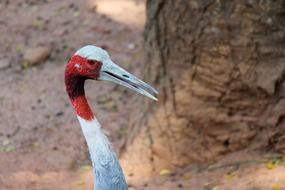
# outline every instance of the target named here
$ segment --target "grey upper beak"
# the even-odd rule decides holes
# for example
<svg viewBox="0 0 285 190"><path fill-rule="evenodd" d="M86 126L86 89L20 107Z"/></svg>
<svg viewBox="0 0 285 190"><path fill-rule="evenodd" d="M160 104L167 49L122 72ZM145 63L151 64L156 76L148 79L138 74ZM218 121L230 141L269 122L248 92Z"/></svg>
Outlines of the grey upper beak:
<svg viewBox="0 0 285 190"><path fill-rule="evenodd" d="M157 90L156 90L152 87L146 83L136 77L117 65L110 60L109 60L104 63L103 64L101 68L99 80L101 80L110 81L129 88L156 101L157 101L157 99L154 94L158 94Z"/></svg>

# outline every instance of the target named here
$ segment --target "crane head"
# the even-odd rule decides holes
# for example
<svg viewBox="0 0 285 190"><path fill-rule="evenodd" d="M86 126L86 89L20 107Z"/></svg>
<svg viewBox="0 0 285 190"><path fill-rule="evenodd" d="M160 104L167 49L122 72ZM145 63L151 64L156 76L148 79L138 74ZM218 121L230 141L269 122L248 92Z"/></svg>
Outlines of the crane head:
<svg viewBox="0 0 285 190"><path fill-rule="evenodd" d="M159 94L154 88L149 85L128 72L114 63L107 52L101 48L92 45L88 45L79 49L70 59L66 68L66 72L69 74L86 79L90 79L102 81L109 81L124 86L133 90L152 99L158 101L154 94Z"/></svg>

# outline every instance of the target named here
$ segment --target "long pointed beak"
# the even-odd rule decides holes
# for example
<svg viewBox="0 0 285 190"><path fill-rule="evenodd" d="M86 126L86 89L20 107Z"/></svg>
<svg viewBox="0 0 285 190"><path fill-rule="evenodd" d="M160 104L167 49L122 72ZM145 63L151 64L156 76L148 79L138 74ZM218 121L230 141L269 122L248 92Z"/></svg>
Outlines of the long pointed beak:
<svg viewBox="0 0 285 190"><path fill-rule="evenodd" d="M129 88L156 101L158 99L154 96L159 93L152 87L146 83L136 77L117 65L111 61L107 61L106 63L103 63L101 68L99 80L101 80L110 81Z"/></svg>

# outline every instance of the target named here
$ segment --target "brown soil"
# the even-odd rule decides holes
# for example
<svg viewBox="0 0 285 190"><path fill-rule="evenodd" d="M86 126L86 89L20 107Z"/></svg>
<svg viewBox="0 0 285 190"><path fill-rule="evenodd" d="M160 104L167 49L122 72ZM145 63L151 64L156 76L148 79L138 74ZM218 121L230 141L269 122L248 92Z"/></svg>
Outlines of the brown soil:
<svg viewBox="0 0 285 190"><path fill-rule="evenodd" d="M45 190L54 189L61 190L92 189L92 176L88 152L77 121L65 92L63 81L63 75L65 63L74 51L85 44L94 44L105 47L110 53L113 60L140 77L140 69L143 64L143 55L141 46L143 26L145 20L144 1L126 0L77 1L73 0L56 1L52 0L2 0L0 4L0 63L0 151L0 190ZM265 190L270 189L280 190L285 188L285 166L282 162L284 157L243 151L228 156L217 163L195 166L191 166L175 171L164 171L164 175L154 174L151 180L145 181L141 180L143 176L126 174L131 189L174 189L215 190L222 189L226 190L237 189ZM144 98L123 88L108 83L88 82L86 87L88 97L102 125L110 134L110 138L117 153L125 139L129 117L129 113L132 109L132 102L136 98ZM49 58L41 64L31 67L22 65L25 49L44 45L52 51Z"/></svg>

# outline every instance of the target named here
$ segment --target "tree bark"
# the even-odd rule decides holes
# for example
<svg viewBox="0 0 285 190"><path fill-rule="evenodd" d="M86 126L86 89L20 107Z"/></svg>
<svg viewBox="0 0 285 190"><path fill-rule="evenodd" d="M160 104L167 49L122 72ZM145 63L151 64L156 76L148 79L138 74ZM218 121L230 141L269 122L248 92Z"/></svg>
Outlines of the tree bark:
<svg viewBox="0 0 285 190"><path fill-rule="evenodd" d="M285 152L285 81L285 4L283 0L253 0L179 0L175 1L157 0L147 0L147 22L145 30L145 46L147 61L147 67L146 74L148 81L152 81L159 90L159 107L151 103L144 103L142 109L144 122L132 126L139 133L129 144L123 158L128 157L130 171L140 168L151 172L164 168L170 168L184 166L191 163L216 159L227 153L247 148L251 149L271 147Z"/></svg>

